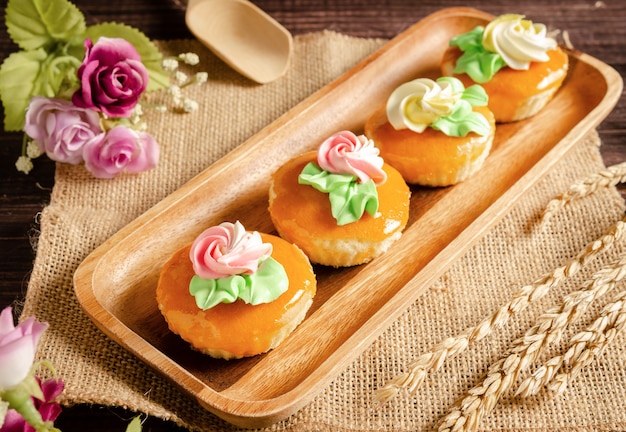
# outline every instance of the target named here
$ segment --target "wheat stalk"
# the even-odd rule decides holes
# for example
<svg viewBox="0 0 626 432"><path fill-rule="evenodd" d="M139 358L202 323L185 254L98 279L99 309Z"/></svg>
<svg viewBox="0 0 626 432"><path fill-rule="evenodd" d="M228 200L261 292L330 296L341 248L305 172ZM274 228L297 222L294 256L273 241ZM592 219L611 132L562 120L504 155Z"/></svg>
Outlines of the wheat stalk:
<svg viewBox="0 0 626 432"><path fill-rule="evenodd" d="M578 333L571 338L568 350L562 355L556 356L550 359L542 366L534 372L532 376L524 380L516 393L524 397L536 394L543 386L547 386L552 390L558 393L564 391L568 384L588 365L598 356L623 328L626 324L626 289L617 296L616 300L606 305L593 323L583 331ZM563 367L571 367L569 373L559 372Z"/></svg>
<svg viewBox="0 0 626 432"><path fill-rule="evenodd" d="M537 358L544 348L559 340L567 326L573 322L584 313L592 302L612 289L618 281L626 277L626 255L612 265L602 269L593 275L592 279L586 282L583 288L566 296L562 304L550 309L539 317L536 324L526 332L522 338L514 342L509 355L501 359L489 368L486 378L481 384L471 389L466 397L444 418L439 427L439 431L475 430L485 415L491 412L504 393L511 387L521 372L528 368Z"/></svg>
<svg viewBox="0 0 626 432"><path fill-rule="evenodd" d="M413 394L423 382L429 372L435 372L441 368L447 359L463 352L473 343L483 339L495 329L503 326L511 316L522 311L533 302L545 296L549 290L557 286L564 280L579 272L584 265L601 253L611 248L614 243L622 238L626 232L626 218L615 224L599 239L589 244L575 257L562 266L535 281L533 284L522 287L508 303L483 320L479 324L457 336L445 339L438 344L430 351L417 357L408 367L408 371L398 375L377 391L375 397L379 404L383 404L394 398L402 389L406 389Z"/></svg>
<svg viewBox="0 0 626 432"><path fill-rule="evenodd" d="M550 218L572 201L588 196L597 191L598 189L616 185L620 183L626 182L626 162L611 166L602 171L593 174L585 179L570 186L567 192L549 202L544 211L541 222L541 226L544 226Z"/></svg>

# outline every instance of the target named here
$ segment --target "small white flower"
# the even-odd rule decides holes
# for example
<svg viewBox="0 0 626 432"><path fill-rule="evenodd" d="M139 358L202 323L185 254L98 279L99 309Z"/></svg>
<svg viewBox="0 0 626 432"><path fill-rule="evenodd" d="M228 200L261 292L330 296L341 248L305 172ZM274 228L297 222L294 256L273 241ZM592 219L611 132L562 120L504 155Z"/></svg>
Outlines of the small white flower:
<svg viewBox="0 0 626 432"><path fill-rule="evenodd" d="M142 105L138 103L138 104L135 105L133 112L135 115L140 116L144 114L143 107Z"/></svg>
<svg viewBox="0 0 626 432"><path fill-rule="evenodd" d="M182 53L179 55L179 59L181 60L185 63L189 65L197 65L199 62L199 57L197 54L193 53Z"/></svg>
<svg viewBox="0 0 626 432"><path fill-rule="evenodd" d="M183 110L188 113L198 110L199 106L197 102L193 100L186 98L185 98L183 102Z"/></svg>
<svg viewBox="0 0 626 432"><path fill-rule="evenodd" d="M32 162L30 158L26 156L20 156L17 160L15 164L17 170L24 173L24 174L28 174L33 168L33 166Z"/></svg>
<svg viewBox="0 0 626 432"><path fill-rule="evenodd" d="M172 58L164 58L162 62L162 66L165 71L172 72L178 69L179 65L179 63L176 59Z"/></svg>
<svg viewBox="0 0 626 432"><path fill-rule="evenodd" d="M206 72L199 72L194 75L194 83L198 85L199 85L203 84L208 81L208 73Z"/></svg>
<svg viewBox="0 0 626 432"><path fill-rule="evenodd" d="M176 71L174 75L174 79L177 85L183 85L188 79L188 77L184 72L180 71Z"/></svg>
<svg viewBox="0 0 626 432"><path fill-rule="evenodd" d="M173 85L168 88L168 91L174 98L181 97L182 93L181 89L180 87L176 85Z"/></svg>
<svg viewBox="0 0 626 432"><path fill-rule="evenodd" d="M31 159L34 159L42 155L42 153L41 149L38 144L34 141L30 140L27 144L26 149L26 156Z"/></svg>

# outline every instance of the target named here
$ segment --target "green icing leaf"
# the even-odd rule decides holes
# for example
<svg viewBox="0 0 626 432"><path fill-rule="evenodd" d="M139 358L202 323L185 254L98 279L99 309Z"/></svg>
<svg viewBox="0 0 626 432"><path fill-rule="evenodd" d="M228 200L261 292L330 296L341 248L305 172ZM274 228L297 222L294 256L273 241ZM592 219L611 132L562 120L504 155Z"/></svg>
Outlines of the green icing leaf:
<svg viewBox="0 0 626 432"><path fill-rule="evenodd" d="M8 33L16 44L24 50L33 50L43 47L48 49L59 41L68 41L73 38L81 36L85 30L85 23L84 16L77 7L67 0L9 0L6 12L6 22Z"/></svg>
<svg viewBox="0 0 626 432"><path fill-rule="evenodd" d="M485 83L492 79L496 72L507 65L499 54L486 50L483 45L482 41L484 30L483 26L478 26L471 31L457 36L450 41L450 45L459 47L463 53L457 60L454 71L456 73L465 73L471 77L476 83Z"/></svg>
<svg viewBox="0 0 626 432"><path fill-rule="evenodd" d="M40 73L42 65L47 60L47 55L43 49L39 49L32 51L24 51L13 53L8 57L4 61L0 67L0 97L5 110L4 127L5 131L18 131L22 129L24 124L25 114L31 97L40 80Z"/></svg>
<svg viewBox="0 0 626 432"><path fill-rule="evenodd" d="M467 101L470 105L475 106L486 106L488 103L488 96L486 92L482 86L478 85L472 85L464 90L461 99Z"/></svg>
<svg viewBox="0 0 626 432"><path fill-rule="evenodd" d="M243 274L214 279L204 279L197 275L193 276L190 282L189 291L195 298L198 307L203 310L211 308L220 303L234 303L238 298L249 304L256 305L273 301L288 289L289 281L283 266L274 259L270 257L261 262L257 271L251 274Z"/></svg>
<svg viewBox="0 0 626 432"><path fill-rule="evenodd" d="M438 119L431 124L432 128L440 131L449 136L465 137L469 132L474 132L482 136L489 134L491 127L489 123L485 117L479 113L473 111L470 103L464 100L460 100L455 106L452 113L449 115Z"/></svg>
<svg viewBox="0 0 626 432"><path fill-rule="evenodd" d="M311 162L305 166L298 179L300 184L310 185L321 192L328 193L331 206L331 212L337 223L340 226L357 221L362 217L365 212L373 216L377 213L379 203L377 191L374 182L370 180L364 183L359 183L356 176L349 174L336 174L323 170L317 165Z"/></svg>
<svg viewBox="0 0 626 432"><path fill-rule="evenodd" d="M437 83L448 83L452 89L452 92L456 94L461 93L465 90L464 84L457 78L449 76L443 76L445 77L441 77L436 80Z"/></svg>
<svg viewBox="0 0 626 432"><path fill-rule="evenodd" d="M238 275L216 279L205 279L195 274L190 281L189 291L195 298L196 304L200 309L205 310L213 307L220 303L232 303L237 300L239 291L246 282L243 277Z"/></svg>
<svg viewBox="0 0 626 432"><path fill-rule="evenodd" d="M128 25L116 23L104 23L88 27L84 37L91 38L94 43L102 36L113 38L123 38L132 44L141 56L142 62L147 69L150 77L150 81L148 85L148 91L158 90L169 86L169 75L162 69L162 54L152 41L140 31Z"/></svg>
<svg viewBox="0 0 626 432"><path fill-rule="evenodd" d="M289 283L287 275L283 266L273 258L269 257L262 262L256 272L249 275L242 275L248 282L239 292L239 296L244 302L254 305L271 302L287 291Z"/></svg>

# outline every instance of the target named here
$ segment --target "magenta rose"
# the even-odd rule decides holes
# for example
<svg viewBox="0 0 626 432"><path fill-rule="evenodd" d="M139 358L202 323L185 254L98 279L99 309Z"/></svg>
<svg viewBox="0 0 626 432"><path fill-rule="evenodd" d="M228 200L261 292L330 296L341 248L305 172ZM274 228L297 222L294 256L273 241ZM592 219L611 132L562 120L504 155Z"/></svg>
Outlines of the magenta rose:
<svg viewBox="0 0 626 432"><path fill-rule="evenodd" d="M31 99L25 118L24 132L38 145L41 151L46 153L50 159L60 162L64 162L72 164L78 164L82 162L82 154L85 143L101 132L98 112L77 107L68 101L37 96Z"/></svg>
<svg viewBox="0 0 626 432"><path fill-rule="evenodd" d="M203 279L216 279L241 274L250 274L256 272L258 268L259 260L270 256L273 246L269 243L263 243L261 236L258 232L247 232L239 220L235 223L225 222L217 226L210 227L199 235L191 245L190 256L195 273Z"/></svg>
<svg viewBox="0 0 626 432"><path fill-rule="evenodd" d="M0 388L5 390L10 389L18 384L28 376L34 360L36 349L40 338L42 334L48 327L47 323L37 322L34 317L30 317L19 324L16 327L13 322L12 307L6 307L0 314Z"/></svg>
<svg viewBox="0 0 626 432"><path fill-rule="evenodd" d="M88 142L83 149L83 157L86 169L98 178L113 178L118 174L124 172L136 173L154 168L158 162L159 154L159 146L153 137L145 132L140 132L127 127L118 125L107 132L99 134Z"/></svg>
<svg viewBox="0 0 626 432"><path fill-rule="evenodd" d="M100 37L95 46L90 39L86 39L85 44L86 53L82 64L77 72L81 88L74 93L72 100L75 105L100 111L111 117L129 117L133 109L147 86L149 78L147 70L141 61L141 57L132 44L122 38L114 38Z"/></svg>
<svg viewBox="0 0 626 432"><path fill-rule="evenodd" d="M40 378L36 376L36 380L41 390L43 396L43 400L30 396L35 408L39 413L43 422L54 422L60 414L62 410L60 404L54 401L64 391L64 384L62 380L53 378L42 382ZM29 424L19 412L14 409L9 409L6 414L4 423L0 429L3 432L35 432L36 428Z"/></svg>

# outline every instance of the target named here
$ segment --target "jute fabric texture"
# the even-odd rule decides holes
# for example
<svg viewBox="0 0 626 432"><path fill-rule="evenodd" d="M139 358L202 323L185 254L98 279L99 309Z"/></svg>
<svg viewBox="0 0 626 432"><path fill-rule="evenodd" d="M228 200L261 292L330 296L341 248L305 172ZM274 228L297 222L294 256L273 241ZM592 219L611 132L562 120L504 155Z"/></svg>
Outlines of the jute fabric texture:
<svg viewBox="0 0 626 432"><path fill-rule="evenodd" d="M63 404L91 403L125 407L159 417L196 431L223 431L236 429L209 413L98 330L80 308L73 293L73 273L85 257L110 236L297 103L345 71L386 42L382 40L350 38L330 31L296 37L294 59L286 77L261 87L239 77L194 40L160 42L163 53L174 54L191 51L200 54L201 64L195 69L210 72L207 85L184 90L200 104L199 110L191 114L163 113L147 110L146 121L161 146L161 160L154 171L107 180L94 180L81 166L58 165L50 204L42 211L36 257L22 316L36 315L39 320L51 323L37 354L53 363L66 383ZM573 148L557 167L522 198L495 228L476 244L313 401L294 415L268 429L276 431L431 431L457 400L482 381L490 365L506 354L508 347L532 325L540 314L561 301L565 294L579 288L596 271L626 251L626 245L619 244L586 265L584 269L459 356L451 358L437 373L430 374L413 396L405 392L378 408L373 392L406 369L414 357L428 351L439 342L472 327L508 301L523 286L562 265L622 218L625 206L613 186L572 203L552 218L543 230L533 229L547 203L574 183L602 169L598 135L593 132ZM483 430L533 431L576 430L626 430L626 339L622 334L559 396L546 389L525 400L507 393L480 425ZM598 300L539 361L545 360L566 349L569 338L594 320L603 305L610 300L610 294ZM164 93L152 97L161 102L167 99Z"/></svg>

